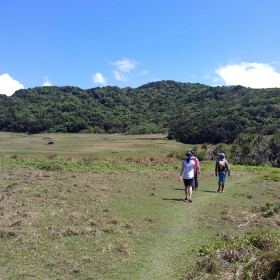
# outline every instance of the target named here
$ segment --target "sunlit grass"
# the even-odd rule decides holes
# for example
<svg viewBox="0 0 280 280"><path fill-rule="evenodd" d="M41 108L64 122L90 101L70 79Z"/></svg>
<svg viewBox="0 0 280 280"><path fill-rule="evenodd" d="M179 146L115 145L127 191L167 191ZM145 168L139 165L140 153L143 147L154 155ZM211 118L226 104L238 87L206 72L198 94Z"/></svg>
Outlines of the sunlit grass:
<svg viewBox="0 0 280 280"><path fill-rule="evenodd" d="M279 210L279 192L280 182L274 178L278 175L278 170L270 167L252 167L231 165L232 175L227 178L225 193L216 193L217 179L214 175L215 161L200 162L202 170L199 180L199 190L193 193L193 203L184 202L184 188L178 177L181 166L180 160L158 156L160 150L155 143L150 156L140 156L138 152L131 156L99 156L92 154L65 154L54 150L43 153L29 153L24 149L33 145L28 140L22 147L18 146L18 153L3 152L2 143L7 144L6 140L2 140L0 163L0 239L1 243L0 260L0 278L7 279L177 279L190 279L191 275L197 279L231 279L238 270L240 277L251 272L260 275L267 272L259 268L271 268L268 263L277 264L278 257L270 254L269 250L258 251L252 247L257 244L265 244L276 252L279 248L279 238L276 234L280 227ZM90 141L82 135L80 141ZM172 150L179 149L175 142L175 146ZM248 270L247 263L253 264ZM150 140L144 139L144 145ZM21 139L22 135L15 137Z"/></svg>
<svg viewBox="0 0 280 280"><path fill-rule="evenodd" d="M25 134L4 132L0 132L0 153L8 154L12 155L16 154L21 155L37 155L56 154L66 156L87 156L110 157L126 157L141 156L148 157L153 156L163 158L173 150L186 150L193 146L191 146L180 143L173 140L168 140L165 135L161 134L151 135L133 135L111 134L42 134L29 135ZM53 142L54 144L48 145L49 142Z"/></svg>

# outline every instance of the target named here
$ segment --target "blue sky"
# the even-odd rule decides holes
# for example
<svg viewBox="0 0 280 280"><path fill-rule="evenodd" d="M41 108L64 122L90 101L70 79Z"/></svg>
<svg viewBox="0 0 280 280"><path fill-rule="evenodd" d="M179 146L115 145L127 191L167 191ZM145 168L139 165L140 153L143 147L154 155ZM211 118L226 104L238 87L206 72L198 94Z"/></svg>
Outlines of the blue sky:
<svg viewBox="0 0 280 280"><path fill-rule="evenodd" d="M254 88L280 87L280 0L36 0L0 0L0 94L12 95L16 89L43 86L75 86L85 89L106 86L130 87L134 88L150 82L165 80L172 80L185 83L200 83L211 86L224 85L241 85Z"/></svg>

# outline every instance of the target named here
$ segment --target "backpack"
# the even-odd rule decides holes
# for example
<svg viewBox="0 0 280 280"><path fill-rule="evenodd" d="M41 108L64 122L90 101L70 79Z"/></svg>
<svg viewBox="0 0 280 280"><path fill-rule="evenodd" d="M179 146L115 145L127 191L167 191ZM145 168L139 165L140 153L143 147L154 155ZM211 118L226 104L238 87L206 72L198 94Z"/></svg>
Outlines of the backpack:
<svg viewBox="0 0 280 280"><path fill-rule="evenodd" d="M218 164L218 168L219 172L221 172L225 171L226 167L226 161L224 160L220 160Z"/></svg>
<svg viewBox="0 0 280 280"><path fill-rule="evenodd" d="M191 161L192 159L195 163L196 170L199 170L200 168L199 163L197 158L193 156L192 158L191 156Z"/></svg>

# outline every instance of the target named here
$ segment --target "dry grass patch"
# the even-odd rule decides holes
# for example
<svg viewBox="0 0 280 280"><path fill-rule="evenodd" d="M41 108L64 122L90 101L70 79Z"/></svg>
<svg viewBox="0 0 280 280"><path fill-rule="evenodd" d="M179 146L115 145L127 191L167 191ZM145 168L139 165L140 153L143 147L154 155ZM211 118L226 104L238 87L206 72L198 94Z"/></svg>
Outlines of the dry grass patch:
<svg viewBox="0 0 280 280"><path fill-rule="evenodd" d="M273 279L279 279L280 275L280 266L279 235L262 231L256 232L248 232L242 237L235 237L222 234L212 240L212 244L208 246L203 246L199 251L199 253L202 257L197 263L195 267L188 277L184 280L213 279L237 279L235 280L260 279L266 280Z"/></svg>

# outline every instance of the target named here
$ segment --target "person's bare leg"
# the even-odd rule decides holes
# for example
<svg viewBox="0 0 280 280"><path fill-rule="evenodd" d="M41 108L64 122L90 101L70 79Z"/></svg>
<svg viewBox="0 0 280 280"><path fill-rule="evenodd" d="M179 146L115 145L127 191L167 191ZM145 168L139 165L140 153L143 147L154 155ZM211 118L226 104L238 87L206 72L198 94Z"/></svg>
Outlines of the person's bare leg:
<svg viewBox="0 0 280 280"><path fill-rule="evenodd" d="M222 181L222 185L221 183L222 187L221 192L224 192L224 187L225 185Z"/></svg>
<svg viewBox="0 0 280 280"><path fill-rule="evenodd" d="M188 199L188 188L189 187L185 186L185 198Z"/></svg>
<svg viewBox="0 0 280 280"><path fill-rule="evenodd" d="M189 200L191 203L192 199L192 186L189 186L188 190L189 188Z"/></svg>

